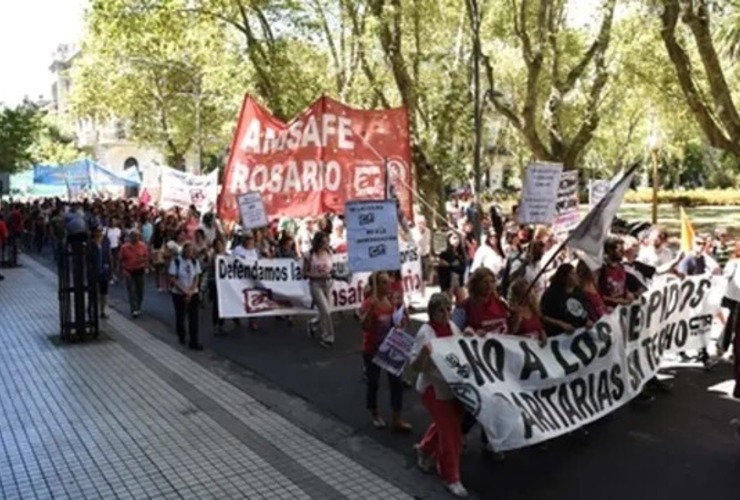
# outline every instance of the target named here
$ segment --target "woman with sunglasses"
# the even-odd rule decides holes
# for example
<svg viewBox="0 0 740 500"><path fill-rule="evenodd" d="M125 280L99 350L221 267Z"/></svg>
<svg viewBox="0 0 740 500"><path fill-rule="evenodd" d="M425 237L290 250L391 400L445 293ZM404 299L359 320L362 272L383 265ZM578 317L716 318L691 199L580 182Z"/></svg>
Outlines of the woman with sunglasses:
<svg viewBox="0 0 740 500"><path fill-rule="evenodd" d="M460 498L467 497L467 491L460 481L460 465L462 445L462 435L461 428L464 412L462 405L456 398L431 359L432 347L432 340L462 335L459 328L451 321L452 304L449 296L443 293L435 293L428 302L429 322L422 326L416 336L411 355L411 367L419 373L416 388L421 394L422 402L431 415L433 422L426 431L420 443L415 446L417 457L417 464L422 471L430 472L434 467L453 496Z"/></svg>

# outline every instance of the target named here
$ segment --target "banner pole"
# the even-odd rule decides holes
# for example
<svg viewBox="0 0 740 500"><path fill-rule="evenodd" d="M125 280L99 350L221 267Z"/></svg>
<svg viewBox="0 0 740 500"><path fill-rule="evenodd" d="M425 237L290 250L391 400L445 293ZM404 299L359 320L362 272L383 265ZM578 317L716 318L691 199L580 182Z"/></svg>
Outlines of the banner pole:
<svg viewBox="0 0 740 500"><path fill-rule="evenodd" d="M429 208L433 215L438 218L442 222L444 226L457 233L460 233L457 229L447 222L446 218L439 213L433 206L425 201L414 187L415 186L406 183L402 178L395 179L402 184L405 188L409 189L422 204L428 208ZM387 158L380 154L374 146L368 142L359 134L352 129L352 133L362 141L362 143L366 146L376 155L378 159L382 160L386 166L386 184L388 181Z"/></svg>

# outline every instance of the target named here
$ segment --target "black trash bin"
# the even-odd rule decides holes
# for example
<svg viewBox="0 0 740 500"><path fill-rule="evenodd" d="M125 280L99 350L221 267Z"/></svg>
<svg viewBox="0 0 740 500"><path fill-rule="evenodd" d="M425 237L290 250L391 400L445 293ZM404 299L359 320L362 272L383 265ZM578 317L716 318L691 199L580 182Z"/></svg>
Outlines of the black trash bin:
<svg viewBox="0 0 740 500"><path fill-rule="evenodd" d="M90 238L89 233L84 232L68 236L58 247L58 280L60 327L60 337L63 342L78 342L97 338L99 334L99 307L98 303L99 277L98 263L99 257L97 247Z"/></svg>

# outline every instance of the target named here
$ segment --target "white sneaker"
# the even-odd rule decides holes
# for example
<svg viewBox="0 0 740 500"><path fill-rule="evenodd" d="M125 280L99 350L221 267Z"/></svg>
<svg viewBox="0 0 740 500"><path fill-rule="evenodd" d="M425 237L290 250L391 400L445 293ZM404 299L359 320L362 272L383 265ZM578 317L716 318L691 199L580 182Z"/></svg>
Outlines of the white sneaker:
<svg viewBox="0 0 740 500"><path fill-rule="evenodd" d="M434 465L433 458L423 452L419 444L413 445L417 455L417 465L422 472L426 473L430 473Z"/></svg>
<svg viewBox="0 0 740 500"><path fill-rule="evenodd" d="M454 483L446 484L446 487L450 493L454 496L458 498L466 498L468 495L468 493L464 486L459 481Z"/></svg>

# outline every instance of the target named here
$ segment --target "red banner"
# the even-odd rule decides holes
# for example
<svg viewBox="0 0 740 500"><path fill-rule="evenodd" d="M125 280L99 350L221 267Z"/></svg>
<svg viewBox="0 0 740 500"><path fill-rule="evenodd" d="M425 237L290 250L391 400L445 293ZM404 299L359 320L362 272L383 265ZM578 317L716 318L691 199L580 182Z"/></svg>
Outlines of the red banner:
<svg viewBox="0 0 740 500"><path fill-rule="evenodd" d="M343 214L346 201L360 199L383 199L390 187L398 198L403 212L409 218L412 213L412 180L407 109L403 108L376 110L357 110L324 96L287 124L278 119L247 94L243 104L223 179L223 186L218 205L219 217L227 221L238 221L240 216L235 196L248 191L261 192L268 217L275 218L283 216L300 217L318 216L327 213Z"/></svg>

